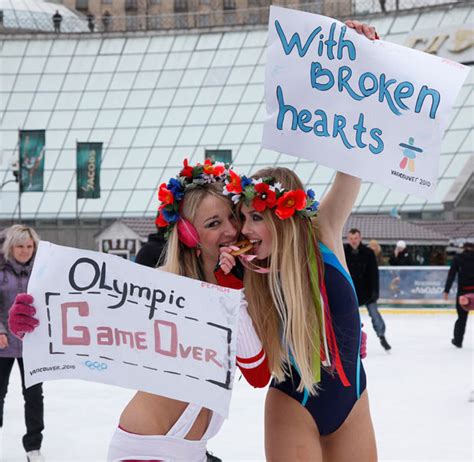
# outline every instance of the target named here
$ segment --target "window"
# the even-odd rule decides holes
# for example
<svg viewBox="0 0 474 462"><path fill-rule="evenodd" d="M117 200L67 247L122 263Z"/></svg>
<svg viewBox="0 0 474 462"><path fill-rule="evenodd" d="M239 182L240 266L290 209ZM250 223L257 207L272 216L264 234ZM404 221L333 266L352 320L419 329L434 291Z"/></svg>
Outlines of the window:
<svg viewBox="0 0 474 462"><path fill-rule="evenodd" d="M234 10L236 9L236 5L235 0L224 0L223 5L223 9L226 10Z"/></svg>
<svg viewBox="0 0 474 462"><path fill-rule="evenodd" d="M125 3L125 10L128 11L136 11L138 7L137 6L137 0L126 0Z"/></svg>
<svg viewBox="0 0 474 462"><path fill-rule="evenodd" d="M174 5L174 11L178 13L181 12L187 12L188 10L188 5L187 0L175 0Z"/></svg>
<svg viewBox="0 0 474 462"><path fill-rule="evenodd" d="M209 22L210 24L209 18L209 14L200 14L197 16L198 22L198 27L209 27Z"/></svg>
<svg viewBox="0 0 474 462"><path fill-rule="evenodd" d="M232 163L232 150L228 150L220 149L214 150L206 149L205 152L205 159L210 159L214 161L228 163L228 164Z"/></svg>
<svg viewBox="0 0 474 462"><path fill-rule="evenodd" d="M76 0L76 9L82 11L88 11L88 0Z"/></svg>

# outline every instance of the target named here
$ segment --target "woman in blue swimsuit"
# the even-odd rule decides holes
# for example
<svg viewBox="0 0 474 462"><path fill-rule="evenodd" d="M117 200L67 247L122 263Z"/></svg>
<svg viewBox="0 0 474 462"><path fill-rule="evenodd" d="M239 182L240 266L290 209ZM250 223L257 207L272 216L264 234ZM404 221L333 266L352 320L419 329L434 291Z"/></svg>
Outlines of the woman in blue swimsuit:
<svg viewBox="0 0 474 462"><path fill-rule="evenodd" d="M360 179L338 172L330 190L319 205L311 190L305 192L299 179L291 170L276 167L260 170L250 178L235 178L227 186L227 191L238 204L243 222L242 234L253 243L253 256L243 259L244 266L255 271L245 271L244 283L250 314L263 344L274 379L268 391L265 408L265 448L267 461L300 461L369 462L377 460L376 444L369 408L365 372L360 360L361 325L356 294L345 260L342 238L343 226L351 211L360 188ZM221 266L224 272L229 272L236 263L230 248L223 248L221 255Z"/></svg>

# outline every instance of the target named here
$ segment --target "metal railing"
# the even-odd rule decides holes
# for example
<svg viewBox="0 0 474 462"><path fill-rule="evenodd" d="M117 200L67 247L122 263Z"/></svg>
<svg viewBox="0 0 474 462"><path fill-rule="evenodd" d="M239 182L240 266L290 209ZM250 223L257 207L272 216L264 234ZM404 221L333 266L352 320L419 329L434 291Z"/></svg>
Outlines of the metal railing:
<svg viewBox="0 0 474 462"><path fill-rule="evenodd" d="M268 23L269 6L242 9L201 12L193 12L151 15L130 14L123 16L106 16L89 18L85 15L63 17L59 27L56 32L61 33L119 32L134 31L209 28L227 26L264 25ZM309 3L295 3L295 0L279 0L278 5L337 18L356 17L360 15L406 10L417 8L460 3L467 3L457 0L354 0L350 2L342 0L338 1L319 0ZM55 32L52 17L44 13L35 13L24 11L4 10L0 16L0 33L42 33Z"/></svg>

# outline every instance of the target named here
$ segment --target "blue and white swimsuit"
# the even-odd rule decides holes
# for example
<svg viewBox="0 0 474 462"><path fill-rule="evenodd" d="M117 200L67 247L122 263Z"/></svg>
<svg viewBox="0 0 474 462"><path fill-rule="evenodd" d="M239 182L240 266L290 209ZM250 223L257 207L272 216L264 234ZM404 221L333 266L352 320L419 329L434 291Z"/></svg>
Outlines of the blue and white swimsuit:
<svg viewBox="0 0 474 462"><path fill-rule="evenodd" d="M366 387L366 375L360 359L361 323L357 298L354 286L351 277L331 250L323 244L319 243L324 263L324 275L327 295L331 312L332 322L343 367L351 386L345 387L339 377L322 368L317 396L310 396L307 390L300 392L296 391L299 384L299 375L296 368L292 365L292 377L287 377L281 384L273 380L270 386L276 388L297 400L309 411L314 420L321 435L329 435L338 429L344 422Z"/></svg>

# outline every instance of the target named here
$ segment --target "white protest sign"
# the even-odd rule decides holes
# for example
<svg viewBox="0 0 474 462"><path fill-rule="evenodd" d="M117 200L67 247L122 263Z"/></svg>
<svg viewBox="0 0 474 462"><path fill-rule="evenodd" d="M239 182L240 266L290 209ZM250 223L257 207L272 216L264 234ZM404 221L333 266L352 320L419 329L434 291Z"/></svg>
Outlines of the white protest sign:
<svg viewBox="0 0 474 462"><path fill-rule="evenodd" d="M26 335L24 341L25 385L30 386L42 381L58 379L80 379L118 385L201 405L227 417L235 368L236 340L241 291L221 287L142 266L113 255L58 246L47 242L40 242L27 291L33 296L40 324L33 333Z"/></svg>
<svg viewBox="0 0 474 462"><path fill-rule="evenodd" d="M398 45L379 40L371 41L334 19L313 14L272 6L270 10L265 87L267 115L264 127L262 145L273 150L305 158L346 173L379 183L391 188L428 198L433 195L437 181L441 141L449 120L451 107L469 71L466 66Z"/></svg>

